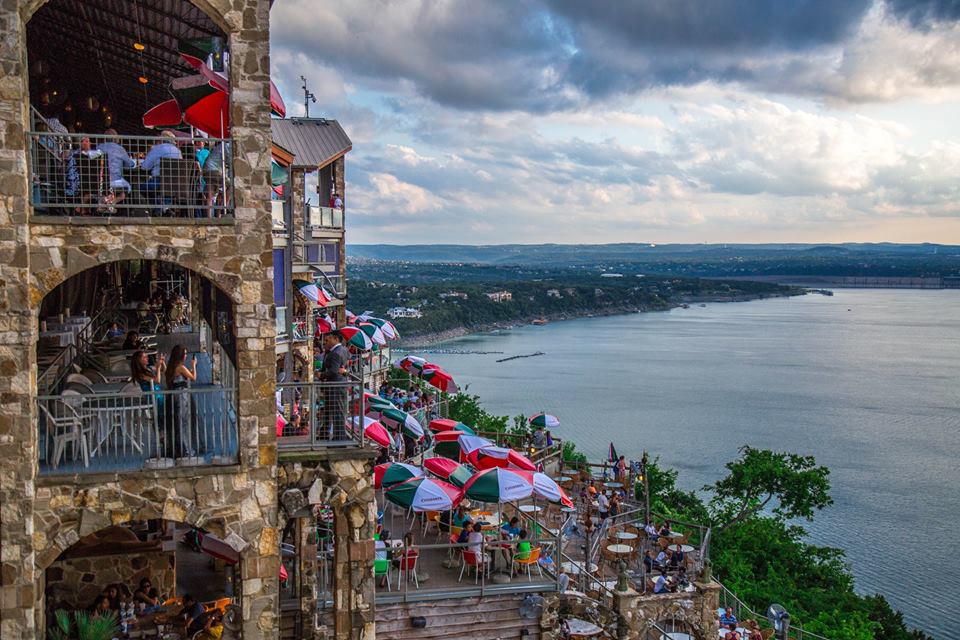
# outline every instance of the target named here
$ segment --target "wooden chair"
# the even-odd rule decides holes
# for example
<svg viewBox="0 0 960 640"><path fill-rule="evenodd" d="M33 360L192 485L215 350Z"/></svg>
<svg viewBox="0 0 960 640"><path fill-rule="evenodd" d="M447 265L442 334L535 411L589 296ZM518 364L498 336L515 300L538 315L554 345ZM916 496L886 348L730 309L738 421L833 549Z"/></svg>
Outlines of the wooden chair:
<svg viewBox="0 0 960 640"><path fill-rule="evenodd" d="M774 634L774 630L772 629L762 629L761 634L763 638L763 640L769 640Z"/></svg>

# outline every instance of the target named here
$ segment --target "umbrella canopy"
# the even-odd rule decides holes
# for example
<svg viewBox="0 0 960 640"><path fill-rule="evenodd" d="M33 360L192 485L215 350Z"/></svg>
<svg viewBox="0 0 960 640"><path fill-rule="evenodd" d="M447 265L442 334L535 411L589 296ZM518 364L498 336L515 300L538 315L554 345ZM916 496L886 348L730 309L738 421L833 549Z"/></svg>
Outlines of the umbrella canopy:
<svg viewBox="0 0 960 640"><path fill-rule="evenodd" d="M458 393L458 388L452 376L440 368L431 368L424 368L421 375L431 385L443 392L450 393Z"/></svg>
<svg viewBox="0 0 960 640"><path fill-rule="evenodd" d="M544 473L538 472L519 472L523 475L528 478L532 485L534 494L551 502L558 502L567 507L574 507L573 503L566 493L554 480Z"/></svg>
<svg viewBox="0 0 960 640"><path fill-rule="evenodd" d="M371 340L375 345L386 345L387 341L387 338L378 326L372 323L366 322L362 322L357 325Z"/></svg>
<svg viewBox="0 0 960 640"><path fill-rule="evenodd" d="M357 327L344 327L339 330L345 341L348 346L352 346L362 350L369 350L373 347L373 343L369 337L362 330Z"/></svg>
<svg viewBox="0 0 960 640"><path fill-rule="evenodd" d="M455 508L463 498L463 493L461 489L447 482L424 477L417 477L394 485L384 493L386 499L402 507L412 509L416 512L433 511L449 511Z"/></svg>
<svg viewBox="0 0 960 640"><path fill-rule="evenodd" d="M366 321L378 326L386 337L391 340L399 339L400 335L393 323L388 320L374 317L369 317Z"/></svg>
<svg viewBox="0 0 960 640"><path fill-rule="evenodd" d="M532 483L521 474L511 470L500 468L493 468L476 473L464 486L464 494L467 498L481 502L492 503L506 502L523 499L532 495L533 489Z"/></svg>
<svg viewBox="0 0 960 640"><path fill-rule="evenodd" d="M460 431L447 431L436 433L434 437L435 439L433 450L435 455L445 457L458 462L461 458L461 449L458 440L460 436L467 435Z"/></svg>
<svg viewBox="0 0 960 640"><path fill-rule="evenodd" d="M434 419L428 425L430 430L436 433L451 431L459 431L468 435L477 435L474 429L461 422L449 419Z"/></svg>
<svg viewBox="0 0 960 640"><path fill-rule="evenodd" d="M555 428L560 426L560 420L555 416L541 412L541 413L529 417L528 420L530 425L535 427L550 428Z"/></svg>
<svg viewBox="0 0 960 640"><path fill-rule="evenodd" d="M475 471L469 466L460 464L455 461L445 457L435 457L424 460L424 468L435 475L453 484L458 487L463 487L470 478L474 475Z"/></svg>
<svg viewBox="0 0 960 640"><path fill-rule="evenodd" d="M479 469L487 469L497 467L515 469L526 471L536 471L536 466L527 458L512 449L494 446L478 448L467 455L468 461Z"/></svg>
<svg viewBox="0 0 960 640"><path fill-rule="evenodd" d="M417 374L421 372L426 363L425 359L415 356L409 355L396 362L397 367L409 373Z"/></svg>
<svg viewBox="0 0 960 640"><path fill-rule="evenodd" d="M380 421L388 426L396 429L400 429L409 436L417 440L421 439L424 435L424 431L419 421L408 413L399 409L395 408L376 409L371 406L370 412L379 416Z"/></svg>
<svg viewBox="0 0 960 640"><path fill-rule="evenodd" d="M494 446L494 443L487 439L480 436L460 435L457 440L460 448L464 455L468 455L475 451L484 447Z"/></svg>
<svg viewBox="0 0 960 640"><path fill-rule="evenodd" d="M318 315L315 319L316 327L315 334L320 335L324 333L328 333L336 329L336 322L328 315Z"/></svg>
<svg viewBox="0 0 960 640"><path fill-rule="evenodd" d="M379 421L364 417L363 422L363 432L365 437L373 441L383 447L390 447L396 445L387 428ZM353 420L354 430L359 423L358 417L354 417Z"/></svg>
<svg viewBox="0 0 960 640"><path fill-rule="evenodd" d="M300 279L295 279L292 281L300 293L310 300L322 306L324 306L330 302L330 298L323 289L312 282Z"/></svg>
<svg viewBox="0 0 960 640"><path fill-rule="evenodd" d="M364 397L367 405L372 409L396 409L396 406L388 400L378 395L364 391Z"/></svg>
<svg viewBox="0 0 960 640"><path fill-rule="evenodd" d="M375 488L388 488L392 486L406 481L412 478L418 478L423 476L423 471L419 468L409 464L397 462L378 464L374 469Z"/></svg>

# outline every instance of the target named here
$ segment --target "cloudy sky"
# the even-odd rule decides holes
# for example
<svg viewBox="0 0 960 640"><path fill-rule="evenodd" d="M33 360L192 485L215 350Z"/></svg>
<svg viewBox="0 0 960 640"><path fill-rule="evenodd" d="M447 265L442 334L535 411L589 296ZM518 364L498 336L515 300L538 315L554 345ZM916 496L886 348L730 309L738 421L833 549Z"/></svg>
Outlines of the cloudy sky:
<svg viewBox="0 0 960 640"><path fill-rule="evenodd" d="M956 0L397 0L276 0L271 19L273 75L293 116L303 114L301 74L318 98L310 113L340 120L355 144L347 159L349 241L356 243L650 242L925 241L960 243L960 2Z"/></svg>

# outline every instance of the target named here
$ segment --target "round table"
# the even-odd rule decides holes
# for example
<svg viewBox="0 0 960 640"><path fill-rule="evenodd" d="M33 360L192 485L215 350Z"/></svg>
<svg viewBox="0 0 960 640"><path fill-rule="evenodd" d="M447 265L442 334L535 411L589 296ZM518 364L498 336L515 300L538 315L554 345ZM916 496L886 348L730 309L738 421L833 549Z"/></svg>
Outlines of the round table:
<svg viewBox="0 0 960 640"><path fill-rule="evenodd" d="M629 545L623 544L612 544L607 546L607 550L613 553L618 554L629 554L634 550Z"/></svg>
<svg viewBox="0 0 960 640"><path fill-rule="evenodd" d="M617 482L605 482L604 485L606 488L613 489L619 489L624 487L623 483Z"/></svg>
<svg viewBox="0 0 960 640"><path fill-rule="evenodd" d="M534 513L542 511L542 507L534 505L521 505L518 510L524 513Z"/></svg>
<svg viewBox="0 0 960 640"><path fill-rule="evenodd" d="M579 575L583 566L581 561L577 563L573 562L567 561L561 563L561 569L566 573L574 575ZM597 571L598 565L594 563L590 563L589 568L590 573Z"/></svg>
<svg viewBox="0 0 960 640"><path fill-rule="evenodd" d="M572 480L572 478L568 476L560 475L561 476L556 476L552 478L556 483L560 484L573 481Z"/></svg>
<svg viewBox="0 0 960 640"><path fill-rule="evenodd" d="M693 552L695 549L692 545L684 544L682 545L681 546L681 551L686 554L689 553Z"/></svg>
<svg viewBox="0 0 960 640"><path fill-rule="evenodd" d="M693 640L693 638L690 634L679 632L666 633L666 636L671 640Z"/></svg>
<svg viewBox="0 0 960 640"><path fill-rule="evenodd" d="M583 638L596 636L602 633L602 628L588 621L574 618L566 621L571 638Z"/></svg>
<svg viewBox="0 0 960 640"><path fill-rule="evenodd" d="M634 533L625 531L618 531L615 535L616 538L620 540L636 540L638 537L638 535Z"/></svg>
<svg viewBox="0 0 960 640"><path fill-rule="evenodd" d="M578 510L574 507L573 507L564 506L560 508L560 511L566 513L574 513Z"/></svg>
<svg viewBox="0 0 960 640"><path fill-rule="evenodd" d="M685 534L679 532L671 531L667 537L672 538L680 538L684 537Z"/></svg>

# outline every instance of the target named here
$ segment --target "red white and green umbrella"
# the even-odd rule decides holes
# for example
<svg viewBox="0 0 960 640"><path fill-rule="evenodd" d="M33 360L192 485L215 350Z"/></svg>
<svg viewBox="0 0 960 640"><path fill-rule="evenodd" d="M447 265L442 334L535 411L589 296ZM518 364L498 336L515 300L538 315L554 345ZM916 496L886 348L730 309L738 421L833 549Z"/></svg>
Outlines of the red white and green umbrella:
<svg viewBox="0 0 960 640"><path fill-rule="evenodd" d="M428 383L441 391L447 393L458 393L458 388L452 376L440 368L424 368L421 375Z"/></svg>
<svg viewBox="0 0 960 640"><path fill-rule="evenodd" d="M493 468L476 473L464 486L464 496L472 500L488 503L495 503L506 502L524 499L530 497L533 492L533 485L529 480L519 473L508 469L498 468Z"/></svg>
<svg viewBox="0 0 960 640"><path fill-rule="evenodd" d="M318 315L315 319L316 328L315 333L316 336L336 330L336 324L332 317L328 315Z"/></svg>
<svg viewBox="0 0 960 640"><path fill-rule="evenodd" d="M530 426L545 428L555 428L560 426L560 420L555 416L542 412L528 418Z"/></svg>
<svg viewBox="0 0 960 640"><path fill-rule="evenodd" d="M487 439L479 436L463 434L456 439L462 453L466 456L468 456L475 451L484 447L495 446L494 443Z"/></svg>
<svg viewBox="0 0 960 640"><path fill-rule="evenodd" d="M385 409L395 409L397 408L392 402L381 396L368 392L364 392L364 399L369 409L374 409L378 410Z"/></svg>
<svg viewBox="0 0 960 640"><path fill-rule="evenodd" d="M371 340L374 344L383 346L386 345L387 341L386 337L378 326L369 322L362 322L357 325Z"/></svg>
<svg viewBox="0 0 960 640"><path fill-rule="evenodd" d="M429 429L435 433L454 431L459 431L468 435L477 435L474 429L464 423L449 419L434 419L428 425Z"/></svg>
<svg viewBox="0 0 960 640"><path fill-rule="evenodd" d="M346 320L349 323L353 323L356 319L357 318L356 314L355 314L349 310L345 310L345 314Z"/></svg>
<svg viewBox="0 0 960 640"><path fill-rule="evenodd" d="M298 291L308 299L322 306L326 306L330 302L331 298L323 289L312 282L300 279L293 279L292 284L297 287Z"/></svg>
<svg viewBox="0 0 960 640"><path fill-rule="evenodd" d="M398 331L391 321L385 319L373 317L366 318L366 321L378 326L386 337L391 340L397 340L400 336Z"/></svg>
<svg viewBox="0 0 960 640"><path fill-rule="evenodd" d="M352 346L365 351L372 349L373 343L371 340L359 327L344 327L339 330L345 342L348 346Z"/></svg>
<svg viewBox="0 0 960 640"><path fill-rule="evenodd" d="M396 446L387 428L379 421L364 417L362 429L365 437L384 447ZM353 421L354 430L356 430L359 424L359 418L354 416Z"/></svg>
<svg viewBox="0 0 960 640"><path fill-rule="evenodd" d="M426 360L417 356L407 355L396 363L396 367L413 374L418 374L422 371L424 366L427 362Z"/></svg>
<svg viewBox="0 0 960 640"><path fill-rule="evenodd" d="M435 455L445 457L457 461L461 460L461 449L458 440L460 436L467 435L460 431L443 431L435 434L433 449Z"/></svg>
<svg viewBox="0 0 960 640"><path fill-rule="evenodd" d="M460 464L455 461L445 457L435 457L424 460L423 466L426 470L442 479L451 483L458 487L463 487L466 483L474 475L475 470L468 466Z"/></svg>
<svg viewBox="0 0 960 640"><path fill-rule="evenodd" d="M374 417L379 417L380 421L389 427L396 429L400 429L409 436L417 440L421 439L424 435L424 431L422 425L413 416L406 412L396 408L377 409L372 407L368 414Z"/></svg>
<svg viewBox="0 0 960 640"><path fill-rule="evenodd" d="M387 500L402 507L418 512L433 511L449 511L455 509L464 496L461 489L445 481L422 477L417 477L392 486L384 494Z"/></svg>
<svg viewBox="0 0 960 640"><path fill-rule="evenodd" d="M477 449L467 455L467 460L479 469L487 469L497 467L514 469L532 472L538 468L526 457L510 448L494 446L489 446Z"/></svg>
<svg viewBox="0 0 960 640"><path fill-rule="evenodd" d="M423 471L419 468L409 464L397 462L391 462L378 465L374 468L375 488L387 488L414 478L423 477Z"/></svg>
<svg viewBox="0 0 960 640"><path fill-rule="evenodd" d="M564 506L572 508L574 504L563 489L551 478L546 474L539 472L519 472L523 475L528 478L532 485L534 494L551 502L560 503Z"/></svg>

